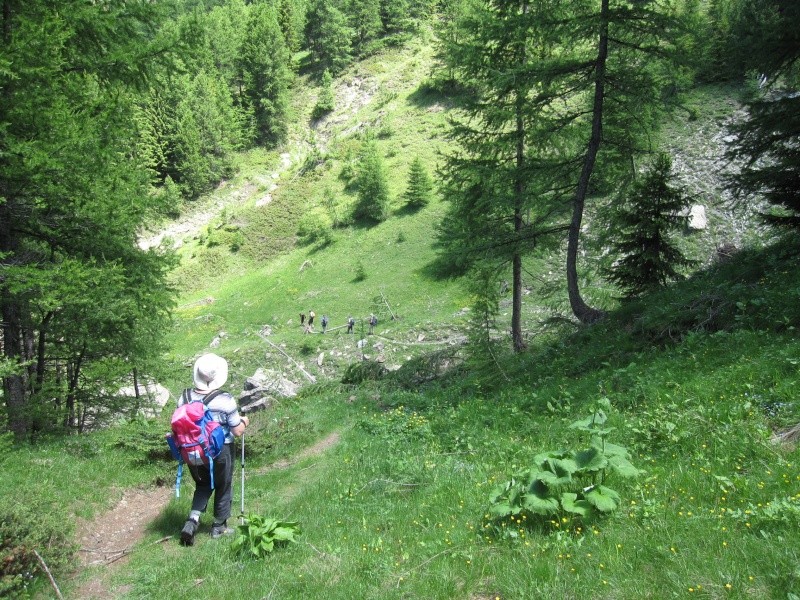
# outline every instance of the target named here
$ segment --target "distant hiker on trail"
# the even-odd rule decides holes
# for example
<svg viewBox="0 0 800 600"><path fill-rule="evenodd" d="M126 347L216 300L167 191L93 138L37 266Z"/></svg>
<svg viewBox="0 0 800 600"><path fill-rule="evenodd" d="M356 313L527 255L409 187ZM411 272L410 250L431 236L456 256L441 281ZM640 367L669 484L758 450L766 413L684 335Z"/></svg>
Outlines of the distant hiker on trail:
<svg viewBox="0 0 800 600"><path fill-rule="evenodd" d="M323 314L321 321L322 328L322 332L324 335L327 326L328 324L328 319L327 315Z"/></svg>
<svg viewBox="0 0 800 600"><path fill-rule="evenodd" d="M308 320L308 324L309 328L313 328L313 323L315 316L315 315L314 311L309 311Z"/></svg>
<svg viewBox="0 0 800 600"><path fill-rule="evenodd" d="M301 312L299 316L300 316L300 323L302 327L304 325L306 316L305 313Z"/></svg>
<svg viewBox="0 0 800 600"><path fill-rule="evenodd" d="M355 322L354 318L352 316L348 316L347 323L347 331L348 335L353 333L353 329Z"/></svg>
<svg viewBox="0 0 800 600"><path fill-rule="evenodd" d="M205 512L212 493L214 494L214 518L210 533L212 538L216 538L234 533L234 529L227 526L227 520L231 514L234 457L233 446L234 436L241 436L249 422L248 417L239 415L236 402L229 392L218 391L226 382L228 375L228 365L225 359L210 352L198 358L193 367L194 388L185 390L178 401L178 406L188 402L203 402L216 391L207 403L207 407L214 421L220 424L225 433L225 443L222 451L213 461L214 487L212 491L211 473L208 465L188 465L191 476L195 483L195 490L192 501L191 510L180 534L180 544L188 546L193 545L195 535L199 528L200 517Z"/></svg>
<svg viewBox="0 0 800 600"><path fill-rule="evenodd" d="M369 321L368 320L369 325L369 329L368 334L372 335L374 331L375 326L377 326L378 320L377 322L377 318L374 314L370 314Z"/></svg>

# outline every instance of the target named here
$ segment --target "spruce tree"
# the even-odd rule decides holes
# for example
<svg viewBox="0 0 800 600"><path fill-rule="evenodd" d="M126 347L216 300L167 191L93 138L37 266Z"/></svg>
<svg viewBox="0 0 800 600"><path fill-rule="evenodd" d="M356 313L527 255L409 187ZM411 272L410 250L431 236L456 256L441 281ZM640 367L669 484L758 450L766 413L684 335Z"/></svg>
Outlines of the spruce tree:
<svg viewBox="0 0 800 600"><path fill-rule="evenodd" d="M357 191L358 196L353 215L355 219L364 219L379 222L385 220L389 215L390 198L384 164L376 143L372 138L365 142L361 152L359 169L356 179Z"/></svg>
<svg viewBox="0 0 800 600"><path fill-rule="evenodd" d="M265 3L251 5L248 23L238 60L238 66L241 78L246 106L254 118L258 141L269 144L276 144L284 140L288 129L287 119L289 102L289 86L293 77L289 67L290 56L278 23L277 12L272 5Z"/></svg>
<svg viewBox="0 0 800 600"><path fill-rule="evenodd" d="M408 185L405 195L407 205L413 208L420 208L428 205L433 195L433 181L427 170L419 157L415 157L411 165L409 174Z"/></svg>
<svg viewBox="0 0 800 600"><path fill-rule="evenodd" d="M608 279L620 287L626 297L631 298L653 291L681 277L680 268L692 265L674 241L674 234L688 224L688 209L692 199L675 182L671 170L671 159L665 154L659 154L651 169L622 193L609 227L614 233L612 244L612 254L619 257L607 272Z"/></svg>
<svg viewBox="0 0 800 600"><path fill-rule="evenodd" d="M351 59L352 44L354 32L349 24L346 9L343 0L311 0L308 10L305 30L306 40L314 63L321 69L327 69L335 75L341 72L349 63Z"/></svg>

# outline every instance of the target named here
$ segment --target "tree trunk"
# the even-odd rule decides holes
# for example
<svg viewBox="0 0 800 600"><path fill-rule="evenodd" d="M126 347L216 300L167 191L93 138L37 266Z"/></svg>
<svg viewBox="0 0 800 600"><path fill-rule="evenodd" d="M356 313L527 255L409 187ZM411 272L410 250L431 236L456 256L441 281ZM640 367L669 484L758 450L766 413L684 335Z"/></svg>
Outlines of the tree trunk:
<svg viewBox="0 0 800 600"><path fill-rule="evenodd" d="M44 382L46 355L46 347L47 331L49 323L54 315L52 311L47 313L40 326L37 348L36 363L36 374L33 392L37 393L41 391Z"/></svg>
<svg viewBox="0 0 800 600"><path fill-rule="evenodd" d="M516 132L517 136L516 153L516 172L514 207L514 219L515 247L512 259L512 337L514 352L522 352L526 347L522 334L521 325L522 295L522 266L521 251L519 247L519 242L523 226L524 184L522 174L522 170L524 166L524 122L522 112L523 96L518 92L516 106Z"/></svg>
<svg viewBox="0 0 800 600"><path fill-rule="evenodd" d="M68 385L66 400L67 415L66 416L65 429L72 430L78 425L76 411L76 391L78 387L83 358L86 350L85 344L80 353L75 359L74 363L68 363L67 367ZM80 420L79 434L83 431L83 419Z"/></svg>
<svg viewBox="0 0 800 600"><path fill-rule="evenodd" d="M595 87L591 134L573 202L573 212L569 230L566 268L569 299L573 314L584 324L595 322L604 316L604 312L588 306L581 296L578 283L577 260L580 232L585 202L597 155L602 142L602 126L605 85L605 74L608 49L609 0L601 0L600 26L597 58L595 66Z"/></svg>
<svg viewBox="0 0 800 600"><path fill-rule="evenodd" d="M24 370L5 376L3 380L3 386L9 426L15 437L18 441L24 439L28 433L29 423L26 413L27 396L26 391L26 371ZM3 356L13 364L18 364L23 352L22 335L18 306L8 298L8 294L4 291L0 300L2 304L3 338Z"/></svg>

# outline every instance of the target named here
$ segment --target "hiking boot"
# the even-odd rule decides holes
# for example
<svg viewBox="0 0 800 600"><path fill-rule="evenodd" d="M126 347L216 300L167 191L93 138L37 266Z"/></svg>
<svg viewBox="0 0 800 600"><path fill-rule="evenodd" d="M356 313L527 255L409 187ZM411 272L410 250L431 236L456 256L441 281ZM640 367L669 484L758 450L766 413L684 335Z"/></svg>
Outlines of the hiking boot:
<svg viewBox="0 0 800 600"><path fill-rule="evenodd" d="M181 545L188 546L192 546L194 542L194 538L197 531L199 527L199 523L191 519L187 519L183 528L180 535L180 541Z"/></svg>
<svg viewBox="0 0 800 600"><path fill-rule="evenodd" d="M218 538L225 535L230 535L236 532L233 528L228 527L226 522L225 522L221 524L214 524L211 529L211 533L210 534L212 538Z"/></svg>

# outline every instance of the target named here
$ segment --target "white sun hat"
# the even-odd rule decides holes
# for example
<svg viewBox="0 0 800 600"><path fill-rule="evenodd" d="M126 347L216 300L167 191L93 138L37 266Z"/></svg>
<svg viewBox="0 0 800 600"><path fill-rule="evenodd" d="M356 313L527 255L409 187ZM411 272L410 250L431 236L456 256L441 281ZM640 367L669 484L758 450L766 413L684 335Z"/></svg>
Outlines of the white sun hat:
<svg viewBox="0 0 800 600"><path fill-rule="evenodd" d="M198 358L194 365L193 372L193 378L195 387L198 391L207 392L221 388L227 380L228 374L228 365L226 360L216 354L208 353Z"/></svg>

